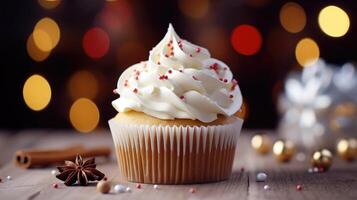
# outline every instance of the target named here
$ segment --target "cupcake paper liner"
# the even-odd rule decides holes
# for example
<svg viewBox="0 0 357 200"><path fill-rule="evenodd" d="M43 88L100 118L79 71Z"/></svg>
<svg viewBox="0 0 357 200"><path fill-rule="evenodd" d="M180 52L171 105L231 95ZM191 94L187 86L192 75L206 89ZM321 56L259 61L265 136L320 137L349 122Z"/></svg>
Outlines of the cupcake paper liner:
<svg viewBox="0 0 357 200"><path fill-rule="evenodd" d="M131 182L166 184L181 184L211 182L227 179L231 173L237 140L244 120L237 118L235 122L225 125L203 126L179 126L141 125L125 124L113 119L109 120L109 124L114 142L118 164L122 174Z"/></svg>

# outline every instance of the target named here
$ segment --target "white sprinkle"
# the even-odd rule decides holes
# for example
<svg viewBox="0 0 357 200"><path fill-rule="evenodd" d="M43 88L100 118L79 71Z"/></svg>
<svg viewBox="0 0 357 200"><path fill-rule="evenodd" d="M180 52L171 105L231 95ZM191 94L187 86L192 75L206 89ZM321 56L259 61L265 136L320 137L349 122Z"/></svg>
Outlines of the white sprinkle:
<svg viewBox="0 0 357 200"><path fill-rule="evenodd" d="M314 172L312 168L309 168L308 171L308 173L313 173Z"/></svg>
<svg viewBox="0 0 357 200"><path fill-rule="evenodd" d="M306 160L306 156L303 152L299 152L298 154L297 152L296 159L296 160L300 162L304 162Z"/></svg>
<svg viewBox="0 0 357 200"><path fill-rule="evenodd" d="M10 176L5 177L8 179L6 180L12 180L12 177Z"/></svg>
<svg viewBox="0 0 357 200"><path fill-rule="evenodd" d="M266 181L267 177L267 174L263 172L259 172L256 176L256 181L258 182L262 182Z"/></svg>
<svg viewBox="0 0 357 200"><path fill-rule="evenodd" d="M155 189L159 189L159 186L155 184L156 185L153 185L154 190Z"/></svg>
<svg viewBox="0 0 357 200"><path fill-rule="evenodd" d="M129 187L127 187L126 190L126 192L131 192L131 188Z"/></svg>
<svg viewBox="0 0 357 200"><path fill-rule="evenodd" d="M57 172L56 170L51 170L51 174L55 176Z"/></svg>
<svg viewBox="0 0 357 200"><path fill-rule="evenodd" d="M318 171L319 173L319 169L316 167L314 167L313 170L313 172L317 173Z"/></svg>
<svg viewBox="0 0 357 200"><path fill-rule="evenodd" d="M118 184L114 186L114 189L116 193L124 193L125 192L127 188L125 186ZM128 186L129 190L130 190L130 189Z"/></svg>
<svg viewBox="0 0 357 200"><path fill-rule="evenodd" d="M264 190L269 190L270 188L270 186L268 185L264 185Z"/></svg>

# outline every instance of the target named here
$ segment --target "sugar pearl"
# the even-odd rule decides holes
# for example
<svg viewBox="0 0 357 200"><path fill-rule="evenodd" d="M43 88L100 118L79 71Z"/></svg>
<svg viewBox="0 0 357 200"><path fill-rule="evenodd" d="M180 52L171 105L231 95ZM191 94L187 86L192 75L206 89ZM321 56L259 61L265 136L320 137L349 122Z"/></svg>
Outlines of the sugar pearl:
<svg viewBox="0 0 357 200"><path fill-rule="evenodd" d="M262 182L266 181L267 177L267 174L263 172L261 172L257 174L256 177L256 181L258 182Z"/></svg>
<svg viewBox="0 0 357 200"><path fill-rule="evenodd" d="M159 189L159 186L155 184L156 185L153 185L154 190L155 189Z"/></svg>
<svg viewBox="0 0 357 200"><path fill-rule="evenodd" d="M314 167L313 170L313 172L317 173L318 171L319 173L319 169L316 167Z"/></svg>
<svg viewBox="0 0 357 200"><path fill-rule="evenodd" d="M196 192L196 188L190 188L189 191L191 193L195 193Z"/></svg>
<svg viewBox="0 0 357 200"><path fill-rule="evenodd" d="M126 187L122 185L118 184L114 186L114 189L116 193L124 193L126 189Z"/></svg>
<svg viewBox="0 0 357 200"><path fill-rule="evenodd" d="M269 190L270 188L270 186L268 185L264 185L263 189L264 187L264 190Z"/></svg>
<svg viewBox="0 0 357 200"><path fill-rule="evenodd" d="M10 176L5 177L8 179L6 180L12 180L12 177Z"/></svg>
<svg viewBox="0 0 357 200"><path fill-rule="evenodd" d="M314 173L313 168L309 168L308 171L308 173L313 173L313 171Z"/></svg>
<svg viewBox="0 0 357 200"><path fill-rule="evenodd" d="M102 193L104 194L109 193L111 186L109 182L107 181L102 181L104 180L100 181L97 183L97 191Z"/></svg>
<svg viewBox="0 0 357 200"><path fill-rule="evenodd" d="M129 187L127 187L126 190L126 192L131 192L131 188Z"/></svg>
<svg viewBox="0 0 357 200"><path fill-rule="evenodd" d="M51 173L52 175L56 175L57 171L55 170L51 170Z"/></svg>
<svg viewBox="0 0 357 200"><path fill-rule="evenodd" d="M298 184L297 186L296 184L296 188L298 191L302 190L302 185Z"/></svg>

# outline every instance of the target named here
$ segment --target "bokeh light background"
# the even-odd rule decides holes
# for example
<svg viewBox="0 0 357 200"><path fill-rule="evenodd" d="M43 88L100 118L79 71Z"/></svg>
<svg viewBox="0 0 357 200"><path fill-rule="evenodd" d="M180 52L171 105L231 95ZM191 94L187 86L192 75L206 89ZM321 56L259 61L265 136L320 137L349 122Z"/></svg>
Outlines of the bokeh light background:
<svg viewBox="0 0 357 200"><path fill-rule="evenodd" d="M1 6L1 54L2 58L1 71L1 100L2 104L1 128L10 129L39 128L73 128L80 132L91 132L96 129L107 128L107 121L117 113L110 103L118 96L112 93L121 72L129 66L146 59L150 50L164 35L171 21L180 36L192 42L208 48L213 56L224 61L229 65L240 85L244 99L245 128L274 128L278 120L276 109L277 96L281 92L284 79L287 73L292 70L299 70L312 64L321 56L329 63L340 64L357 60L357 40L356 19L357 1L289 1L267 0L228 0L216 1L212 0L146 1L112 0L34 0L32 1L9 1Z"/></svg>

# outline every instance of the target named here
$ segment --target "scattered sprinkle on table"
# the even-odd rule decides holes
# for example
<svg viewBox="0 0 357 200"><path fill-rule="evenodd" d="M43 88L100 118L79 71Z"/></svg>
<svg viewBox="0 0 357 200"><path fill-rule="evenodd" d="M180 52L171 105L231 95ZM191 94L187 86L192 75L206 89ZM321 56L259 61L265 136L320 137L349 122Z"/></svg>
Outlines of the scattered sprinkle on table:
<svg viewBox="0 0 357 200"><path fill-rule="evenodd" d="M302 185L298 184L297 186L296 184L296 189L299 191L303 190L302 189Z"/></svg>
<svg viewBox="0 0 357 200"><path fill-rule="evenodd" d="M259 172L256 176L256 181L258 182L262 182L266 181L267 177L267 174L263 172Z"/></svg>
<svg viewBox="0 0 357 200"><path fill-rule="evenodd" d="M196 191L196 188L190 188L189 191L191 193L196 193L197 189Z"/></svg>
<svg viewBox="0 0 357 200"><path fill-rule="evenodd" d="M139 189L141 189L142 185L141 187L141 184L136 184L136 188Z"/></svg>
<svg viewBox="0 0 357 200"><path fill-rule="evenodd" d="M126 192L131 192L131 188L129 187L127 187L126 190Z"/></svg>
<svg viewBox="0 0 357 200"><path fill-rule="evenodd" d="M52 187L57 189L58 188L58 184L57 183L53 183L52 186Z"/></svg>
<svg viewBox="0 0 357 200"><path fill-rule="evenodd" d="M268 185L264 185L263 189L264 187L264 190L269 190L270 188L270 186Z"/></svg>
<svg viewBox="0 0 357 200"><path fill-rule="evenodd" d="M154 190L155 189L159 189L159 186L155 184L156 185L153 185Z"/></svg>
<svg viewBox="0 0 357 200"><path fill-rule="evenodd" d="M51 174L55 176L57 172L56 170L51 170Z"/></svg>
<svg viewBox="0 0 357 200"><path fill-rule="evenodd" d="M12 177L10 176L5 177L8 179L6 180L12 180Z"/></svg>
<svg viewBox="0 0 357 200"><path fill-rule="evenodd" d="M126 189L125 186L118 184L114 186L114 189L116 193L124 193Z"/></svg>

